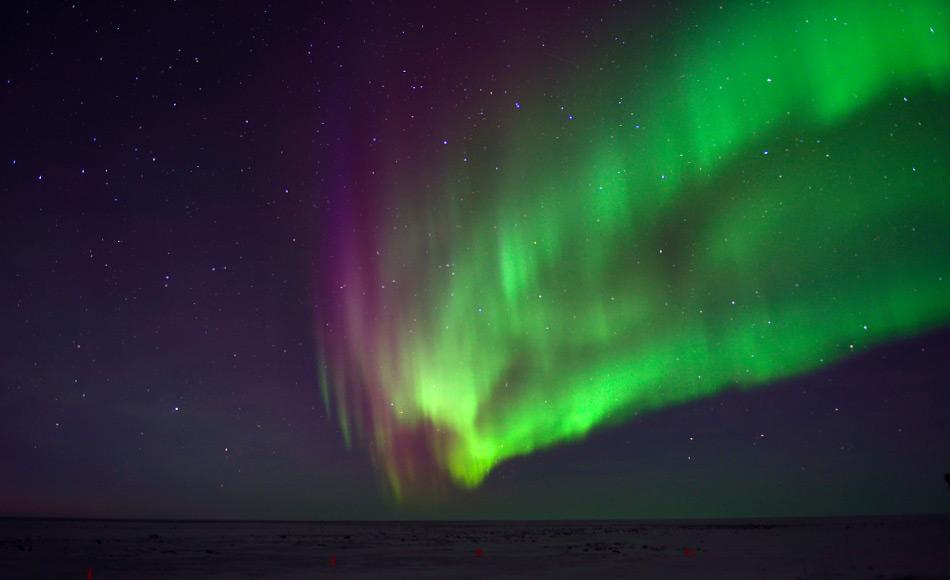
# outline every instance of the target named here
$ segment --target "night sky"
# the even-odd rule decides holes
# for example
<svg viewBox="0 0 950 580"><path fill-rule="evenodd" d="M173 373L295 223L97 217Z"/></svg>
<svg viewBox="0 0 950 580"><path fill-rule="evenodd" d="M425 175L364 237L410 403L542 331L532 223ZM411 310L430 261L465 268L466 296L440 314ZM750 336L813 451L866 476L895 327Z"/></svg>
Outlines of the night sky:
<svg viewBox="0 0 950 580"><path fill-rule="evenodd" d="M878 4L814 1L791 3L527 2L7 3L2 10L0 66L0 515L244 519L533 518L706 518L950 512L945 472L950 470L950 179L949 169L950 19L942 1Z"/></svg>

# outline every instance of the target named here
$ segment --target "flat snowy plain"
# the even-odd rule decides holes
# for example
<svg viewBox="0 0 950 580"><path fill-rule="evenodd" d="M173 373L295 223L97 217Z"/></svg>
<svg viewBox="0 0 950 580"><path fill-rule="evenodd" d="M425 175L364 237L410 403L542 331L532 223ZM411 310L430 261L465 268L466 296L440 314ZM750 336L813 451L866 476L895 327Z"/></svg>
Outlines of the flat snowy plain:
<svg viewBox="0 0 950 580"><path fill-rule="evenodd" d="M925 516L771 520L475 522L201 522L0 519L0 578L110 579L373 578L694 578L764 579L795 578L950 578L950 516Z"/></svg>

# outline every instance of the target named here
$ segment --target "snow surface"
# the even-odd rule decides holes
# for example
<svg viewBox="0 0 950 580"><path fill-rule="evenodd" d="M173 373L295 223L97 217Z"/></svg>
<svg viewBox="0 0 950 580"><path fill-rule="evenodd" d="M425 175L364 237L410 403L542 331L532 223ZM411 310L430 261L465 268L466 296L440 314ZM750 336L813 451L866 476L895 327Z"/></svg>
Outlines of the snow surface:
<svg viewBox="0 0 950 580"><path fill-rule="evenodd" d="M483 578L487 577L592 578L950 578L950 515L860 518L692 521L440 522L357 522L293 523L126 521L0 519L0 578L87 578L90 569L95 579L366 578Z"/></svg>

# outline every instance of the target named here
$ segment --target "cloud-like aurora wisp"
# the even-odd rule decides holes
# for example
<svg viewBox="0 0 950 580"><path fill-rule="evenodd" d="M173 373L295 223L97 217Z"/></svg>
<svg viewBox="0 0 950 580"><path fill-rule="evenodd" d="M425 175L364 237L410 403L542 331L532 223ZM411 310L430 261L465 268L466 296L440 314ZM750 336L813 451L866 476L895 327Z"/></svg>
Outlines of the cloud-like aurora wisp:
<svg viewBox="0 0 950 580"><path fill-rule="evenodd" d="M371 449L398 495L442 473L464 487L477 486L500 461L583 436L593 428L739 386L760 385L828 363L873 344L940 326L950 320L950 193L948 189L946 100L950 52L945 1L870 3L862 1L778 3L710 11L680 33L656 63L603 61L576 71L569 103L536 93L506 104L504 141L479 143L477 134L466 159L430 159L388 175L387 204L375 229L335 223L339 277L326 284L328 307L318 323L318 368L326 404L333 405L348 443L353 432Z"/></svg>

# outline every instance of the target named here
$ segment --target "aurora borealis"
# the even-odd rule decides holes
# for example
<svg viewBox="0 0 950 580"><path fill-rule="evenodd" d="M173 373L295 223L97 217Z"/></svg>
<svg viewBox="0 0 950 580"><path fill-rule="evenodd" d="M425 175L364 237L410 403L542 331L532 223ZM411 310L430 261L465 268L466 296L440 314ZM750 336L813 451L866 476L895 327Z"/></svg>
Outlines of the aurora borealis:
<svg viewBox="0 0 950 580"><path fill-rule="evenodd" d="M0 517L321 521L695 519L937 514L950 511L944 474L950 471L950 189L947 103L950 69L947 1L827 0L717 2L634 0L405 0L206 3L14 2L6 13L0 79L0 267Z"/></svg>
<svg viewBox="0 0 950 580"><path fill-rule="evenodd" d="M338 248L332 269L319 272L321 310L317 318L317 368L326 406L336 415L348 444L353 440L370 450L397 496L429 488L444 474L461 487L477 487L500 461L583 438L596 428L738 387L766 387L775 380L816 369L869 347L939 327L950 320L950 226L945 113L950 63L947 12L944 2L879 3L818 1L713 7L665 34L652 53L581 51L565 65L554 90L539 88L496 95L481 114L493 122L449 129L437 147L376 174L370 201L328 219L324 240ZM397 153L384 139L376 154L381 160Z"/></svg>

